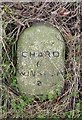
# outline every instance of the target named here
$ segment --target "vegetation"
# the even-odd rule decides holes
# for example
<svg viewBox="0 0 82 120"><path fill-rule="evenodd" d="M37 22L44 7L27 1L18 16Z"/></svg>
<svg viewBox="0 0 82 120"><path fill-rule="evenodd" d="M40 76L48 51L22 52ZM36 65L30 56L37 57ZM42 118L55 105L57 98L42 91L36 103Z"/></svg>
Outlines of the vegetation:
<svg viewBox="0 0 82 120"><path fill-rule="evenodd" d="M81 42L80 37L81 33L80 28L80 21L81 7L81 3L79 2L48 2L40 2L18 3L14 3L8 2L10 3L3 3L0 6L2 10L1 14L2 14L3 35L2 44L2 62L0 66L2 68L1 73L2 71L2 87L0 84L0 99L1 105L0 107L2 111L2 118L53 118L54 120L63 119L61 120L72 119L76 119L81 120L82 118L82 91L81 86L82 86L80 74L80 62L81 56L80 58L81 53L80 42ZM48 96L30 96L21 95L21 94L18 88L17 83L16 73L17 69L16 67L17 61L16 54L18 37L25 28L32 26L32 24L36 23L37 22L47 22L53 25L53 26L57 26L64 38L66 48L65 63L65 84L63 90L59 95L56 93L49 93ZM1 114L0 117L1 119Z"/></svg>

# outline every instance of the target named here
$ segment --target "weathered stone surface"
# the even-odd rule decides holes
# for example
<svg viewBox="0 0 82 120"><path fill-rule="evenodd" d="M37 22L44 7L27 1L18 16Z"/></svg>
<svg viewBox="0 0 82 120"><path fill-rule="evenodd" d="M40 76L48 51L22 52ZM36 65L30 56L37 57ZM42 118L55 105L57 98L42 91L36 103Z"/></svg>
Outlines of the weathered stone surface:
<svg viewBox="0 0 82 120"><path fill-rule="evenodd" d="M62 72L64 72L64 41L62 36L57 28L53 28L51 25L41 24L36 24L31 27L26 29L20 36L18 41L17 58L17 66L18 68L17 77L19 88L22 93L26 93L28 96L28 94L33 95L47 94L47 93L59 90L63 87L64 82L64 78L63 77Z"/></svg>

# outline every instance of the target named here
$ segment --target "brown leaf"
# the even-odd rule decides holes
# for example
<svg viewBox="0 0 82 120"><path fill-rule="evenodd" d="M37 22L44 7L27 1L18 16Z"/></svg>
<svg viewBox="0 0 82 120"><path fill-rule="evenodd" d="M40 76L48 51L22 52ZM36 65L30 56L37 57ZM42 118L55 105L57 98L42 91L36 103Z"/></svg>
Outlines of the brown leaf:
<svg viewBox="0 0 82 120"><path fill-rule="evenodd" d="M66 12L64 12L63 15L63 17L65 17L70 14L70 11Z"/></svg>
<svg viewBox="0 0 82 120"><path fill-rule="evenodd" d="M61 10L59 12L60 15L64 15L62 14L67 10L65 8L61 8Z"/></svg>
<svg viewBox="0 0 82 120"><path fill-rule="evenodd" d="M70 10L69 12L66 8L61 8L59 12L60 15L64 17L70 14Z"/></svg>

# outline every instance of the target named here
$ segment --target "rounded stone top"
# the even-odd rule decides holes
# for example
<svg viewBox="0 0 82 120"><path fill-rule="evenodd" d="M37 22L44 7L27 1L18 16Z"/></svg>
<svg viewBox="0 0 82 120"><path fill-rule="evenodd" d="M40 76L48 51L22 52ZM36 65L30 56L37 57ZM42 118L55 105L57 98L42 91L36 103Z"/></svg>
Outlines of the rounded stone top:
<svg viewBox="0 0 82 120"><path fill-rule="evenodd" d="M17 50L17 69L18 67L17 74L17 79L20 91L22 93L33 95L36 95L47 94L50 92L56 91L60 91L62 88L64 84L64 61L65 57L64 52L65 47L63 38L60 32L56 27L52 27L52 25L44 24L40 23L42 24L36 24L30 27L31 28L26 28L20 36L18 41Z"/></svg>

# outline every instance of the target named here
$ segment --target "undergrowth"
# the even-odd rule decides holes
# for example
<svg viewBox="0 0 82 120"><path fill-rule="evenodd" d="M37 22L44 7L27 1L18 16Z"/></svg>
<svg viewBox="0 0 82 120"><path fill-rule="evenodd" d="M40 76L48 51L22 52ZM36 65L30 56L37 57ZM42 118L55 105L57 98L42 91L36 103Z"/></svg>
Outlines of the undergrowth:
<svg viewBox="0 0 82 120"><path fill-rule="evenodd" d="M0 96L1 105L0 107L2 110L2 117L0 114L0 118L31 118L53 118L58 120L59 119L82 119L82 98L81 89L80 68L80 58L81 60L80 54L81 56L80 45L81 40L80 21L81 8L80 2L49 2L40 2L18 3L10 3L12 2L7 3L5 2L0 5L1 9L3 33L1 41L2 43L2 62L0 66L2 69L2 87L0 87L1 98ZM49 93L47 96L34 96L30 97L25 95L21 95L17 85L17 81L16 74L17 70L16 66L17 62L17 43L19 35L21 34L24 29L29 27L36 22L45 22L52 24L52 26L56 26L59 30L63 36L66 48L65 55L65 82L63 90L60 96L58 96L54 91L54 94Z"/></svg>

